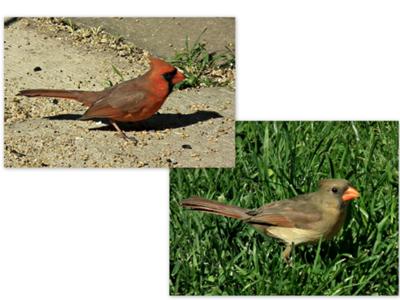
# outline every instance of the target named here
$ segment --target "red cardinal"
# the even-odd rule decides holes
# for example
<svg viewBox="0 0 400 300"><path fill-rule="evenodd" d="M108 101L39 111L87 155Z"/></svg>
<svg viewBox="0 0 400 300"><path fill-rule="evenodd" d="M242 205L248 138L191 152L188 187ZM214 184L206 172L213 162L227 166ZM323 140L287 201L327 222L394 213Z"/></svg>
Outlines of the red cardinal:
<svg viewBox="0 0 400 300"><path fill-rule="evenodd" d="M125 134L114 121L128 122L139 121L148 119L158 111L168 96L171 92L174 85L184 80L186 77L173 66L158 58L150 57L150 70L140 77L126 81L102 91L90 91L41 89L21 90L18 95L33 97L51 97L73 99L82 103L89 108L81 118L83 120L98 118L108 119L110 122L123 137L128 138ZM131 139L136 142L135 138Z"/></svg>

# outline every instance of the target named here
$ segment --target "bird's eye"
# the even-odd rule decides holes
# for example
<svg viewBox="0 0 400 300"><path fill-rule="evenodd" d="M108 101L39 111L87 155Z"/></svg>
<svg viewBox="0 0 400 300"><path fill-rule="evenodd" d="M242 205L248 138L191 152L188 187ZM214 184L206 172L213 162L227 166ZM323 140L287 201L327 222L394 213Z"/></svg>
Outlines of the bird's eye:
<svg viewBox="0 0 400 300"><path fill-rule="evenodd" d="M338 191L336 187L333 187L332 190L333 193L337 193Z"/></svg>

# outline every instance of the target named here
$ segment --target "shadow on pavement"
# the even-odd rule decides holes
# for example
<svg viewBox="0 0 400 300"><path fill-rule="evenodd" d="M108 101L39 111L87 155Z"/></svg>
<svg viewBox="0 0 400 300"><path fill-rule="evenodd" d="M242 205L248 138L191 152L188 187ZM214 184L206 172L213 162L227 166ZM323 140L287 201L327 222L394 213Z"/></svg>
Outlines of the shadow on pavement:
<svg viewBox="0 0 400 300"><path fill-rule="evenodd" d="M184 127L188 126L211 119L224 117L218 113L214 111L196 111L195 113L187 114L173 114L169 113L161 114L157 114L147 120L141 122L125 123L118 123L119 127L123 130L128 132L131 131L154 130L159 130L172 129ZM61 115L45 117L45 119L54 120L79 120L82 115L74 114L61 114ZM107 125L102 127L89 129L92 130L107 130L115 131L114 127ZM105 122L103 123L107 123L107 120L103 119L96 119Z"/></svg>
<svg viewBox="0 0 400 300"><path fill-rule="evenodd" d="M60 114L60 115L44 117L44 119L53 120L79 120L80 117L82 117L82 115L76 114Z"/></svg>

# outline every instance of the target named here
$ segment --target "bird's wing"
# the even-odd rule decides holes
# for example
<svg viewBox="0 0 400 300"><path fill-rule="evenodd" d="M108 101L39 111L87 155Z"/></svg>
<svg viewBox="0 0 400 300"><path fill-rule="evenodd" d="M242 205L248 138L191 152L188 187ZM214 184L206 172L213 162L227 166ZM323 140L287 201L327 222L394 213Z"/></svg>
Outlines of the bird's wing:
<svg viewBox="0 0 400 300"><path fill-rule="evenodd" d="M245 221L251 224L269 225L273 226L288 227L293 227L303 229L312 229L312 223L319 221L322 217L322 211L312 201L311 203L307 197L299 196L297 198L270 203L263 206L256 210L247 212L250 217Z"/></svg>
<svg viewBox="0 0 400 300"><path fill-rule="evenodd" d="M134 113L140 110L144 101L146 100L147 93L140 83L139 78L137 78L132 80L124 82L120 84L109 89L108 93L107 93L100 99L93 104L86 112L84 116L87 118L95 117L102 118L111 118L119 116L125 114L130 113Z"/></svg>

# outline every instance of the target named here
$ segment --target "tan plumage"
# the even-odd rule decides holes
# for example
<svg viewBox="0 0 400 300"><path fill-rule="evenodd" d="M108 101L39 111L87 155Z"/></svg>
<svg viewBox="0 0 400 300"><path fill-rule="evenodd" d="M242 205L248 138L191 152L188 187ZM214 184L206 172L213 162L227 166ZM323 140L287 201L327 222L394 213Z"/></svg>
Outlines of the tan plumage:
<svg viewBox="0 0 400 300"><path fill-rule="evenodd" d="M205 199L196 196L182 201L182 206L193 210L197 210L232 218L238 219L253 226L263 233L271 237L282 240L286 244L286 248L282 255L286 260L289 256L293 245L316 242L321 238L326 239L332 238L341 228L346 216L348 201L359 197L359 193L351 186L347 180L339 179L328 179L320 181L318 191L311 193L297 196L293 198L269 203L255 210L250 210Z"/></svg>

